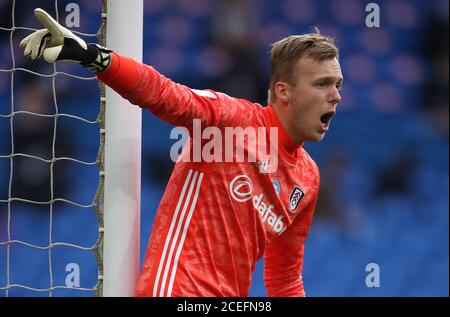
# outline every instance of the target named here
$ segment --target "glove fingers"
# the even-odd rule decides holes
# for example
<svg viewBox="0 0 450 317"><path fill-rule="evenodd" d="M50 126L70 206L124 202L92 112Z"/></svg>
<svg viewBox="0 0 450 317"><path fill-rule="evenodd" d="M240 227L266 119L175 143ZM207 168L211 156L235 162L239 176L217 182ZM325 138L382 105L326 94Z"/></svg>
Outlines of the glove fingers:
<svg viewBox="0 0 450 317"><path fill-rule="evenodd" d="M27 56L31 54L29 53L31 53L33 44L31 40L29 40L26 45L24 51L24 56Z"/></svg>
<svg viewBox="0 0 450 317"><path fill-rule="evenodd" d="M32 39L29 44L29 49L31 52L31 59L34 60L39 57L39 46L36 42L36 41Z"/></svg>
<svg viewBox="0 0 450 317"><path fill-rule="evenodd" d="M37 31L36 36L35 36L30 40L31 52L31 58L34 59L41 57L42 53L46 46L47 42L50 37L50 35L47 30L39 30L41 31Z"/></svg>
<svg viewBox="0 0 450 317"><path fill-rule="evenodd" d="M50 36L48 30L44 29L34 32L22 40L19 46L24 49L24 56L27 56L31 54L31 58L34 59L41 57L42 52L46 45Z"/></svg>
<svg viewBox="0 0 450 317"><path fill-rule="evenodd" d="M63 44L64 39L61 28L62 28L58 22L51 17L48 13L43 10L39 8L38 8L34 10L36 18L40 21L42 25L44 25L51 34L52 36L52 42L54 43Z"/></svg>
<svg viewBox="0 0 450 317"><path fill-rule="evenodd" d="M24 48L25 48L28 43L32 37L34 33L31 34L27 36L23 39L22 40L19 45L19 47Z"/></svg>

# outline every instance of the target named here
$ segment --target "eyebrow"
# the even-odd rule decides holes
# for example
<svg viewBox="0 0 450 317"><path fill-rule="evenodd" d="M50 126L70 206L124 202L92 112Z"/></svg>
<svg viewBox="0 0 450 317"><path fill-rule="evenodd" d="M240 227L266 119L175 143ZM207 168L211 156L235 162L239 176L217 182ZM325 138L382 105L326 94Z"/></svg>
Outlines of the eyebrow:
<svg viewBox="0 0 450 317"><path fill-rule="evenodd" d="M315 80L313 81L315 82L319 82L332 83L336 81L337 78L337 83L341 84L342 85L344 80L343 79L343 78L328 76L326 77L322 77Z"/></svg>

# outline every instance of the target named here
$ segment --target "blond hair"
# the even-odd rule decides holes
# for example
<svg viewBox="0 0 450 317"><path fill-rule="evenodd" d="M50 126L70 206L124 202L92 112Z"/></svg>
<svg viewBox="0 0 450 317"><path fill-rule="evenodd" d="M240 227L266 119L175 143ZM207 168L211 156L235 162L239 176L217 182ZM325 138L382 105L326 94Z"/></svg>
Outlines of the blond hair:
<svg viewBox="0 0 450 317"><path fill-rule="evenodd" d="M269 102L271 102L271 98L275 96L274 89L275 83L279 81L284 81L294 86L295 80L296 64L301 57L307 56L319 61L335 58L339 59L339 51L335 44L334 38L322 35L317 27L314 28L315 32L301 35L293 35L282 39L272 44L271 55L270 85L269 94Z"/></svg>

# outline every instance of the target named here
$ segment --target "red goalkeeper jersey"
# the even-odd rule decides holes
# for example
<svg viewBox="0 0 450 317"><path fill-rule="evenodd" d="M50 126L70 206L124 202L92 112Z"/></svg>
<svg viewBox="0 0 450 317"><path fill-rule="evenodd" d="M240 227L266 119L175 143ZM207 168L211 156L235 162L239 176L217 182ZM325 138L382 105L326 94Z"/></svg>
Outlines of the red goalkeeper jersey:
<svg viewBox="0 0 450 317"><path fill-rule="evenodd" d="M178 159L159 206L154 222L144 262L135 292L136 296L247 296L256 261L264 255L264 280L268 296L305 296L301 273L303 264L304 245L314 213L320 181L318 167L302 146L295 144L282 126L271 105L267 107L210 90L198 91L173 82L156 71L152 67L113 53L111 66L97 77L132 103L149 110L165 121L176 126L183 126L193 133L193 119L199 119L202 127L215 127L223 131L228 127L278 128L278 167L269 173L264 172L264 162L247 159L240 162L212 162ZM191 138L180 157L186 158L194 153L194 143ZM248 151L245 141L241 146Z"/></svg>

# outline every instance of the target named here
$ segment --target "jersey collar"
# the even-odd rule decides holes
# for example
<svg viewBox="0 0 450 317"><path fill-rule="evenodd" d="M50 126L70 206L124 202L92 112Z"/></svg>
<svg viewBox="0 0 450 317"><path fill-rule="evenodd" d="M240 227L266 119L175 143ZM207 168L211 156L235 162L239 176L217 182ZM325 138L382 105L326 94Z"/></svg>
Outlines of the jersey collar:
<svg viewBox="0 0 450 317"><path fill-rule="evenodd" d="M278 132L279 146L281 146L287 153L288 154L294 157L296 156L296 153L299 148L303 146L303 143L299 144L295 143L295 142L287 132L280 121L274 110L272 105L270 103L267 108L270 120L273 126L278 128Z"/></svg>

